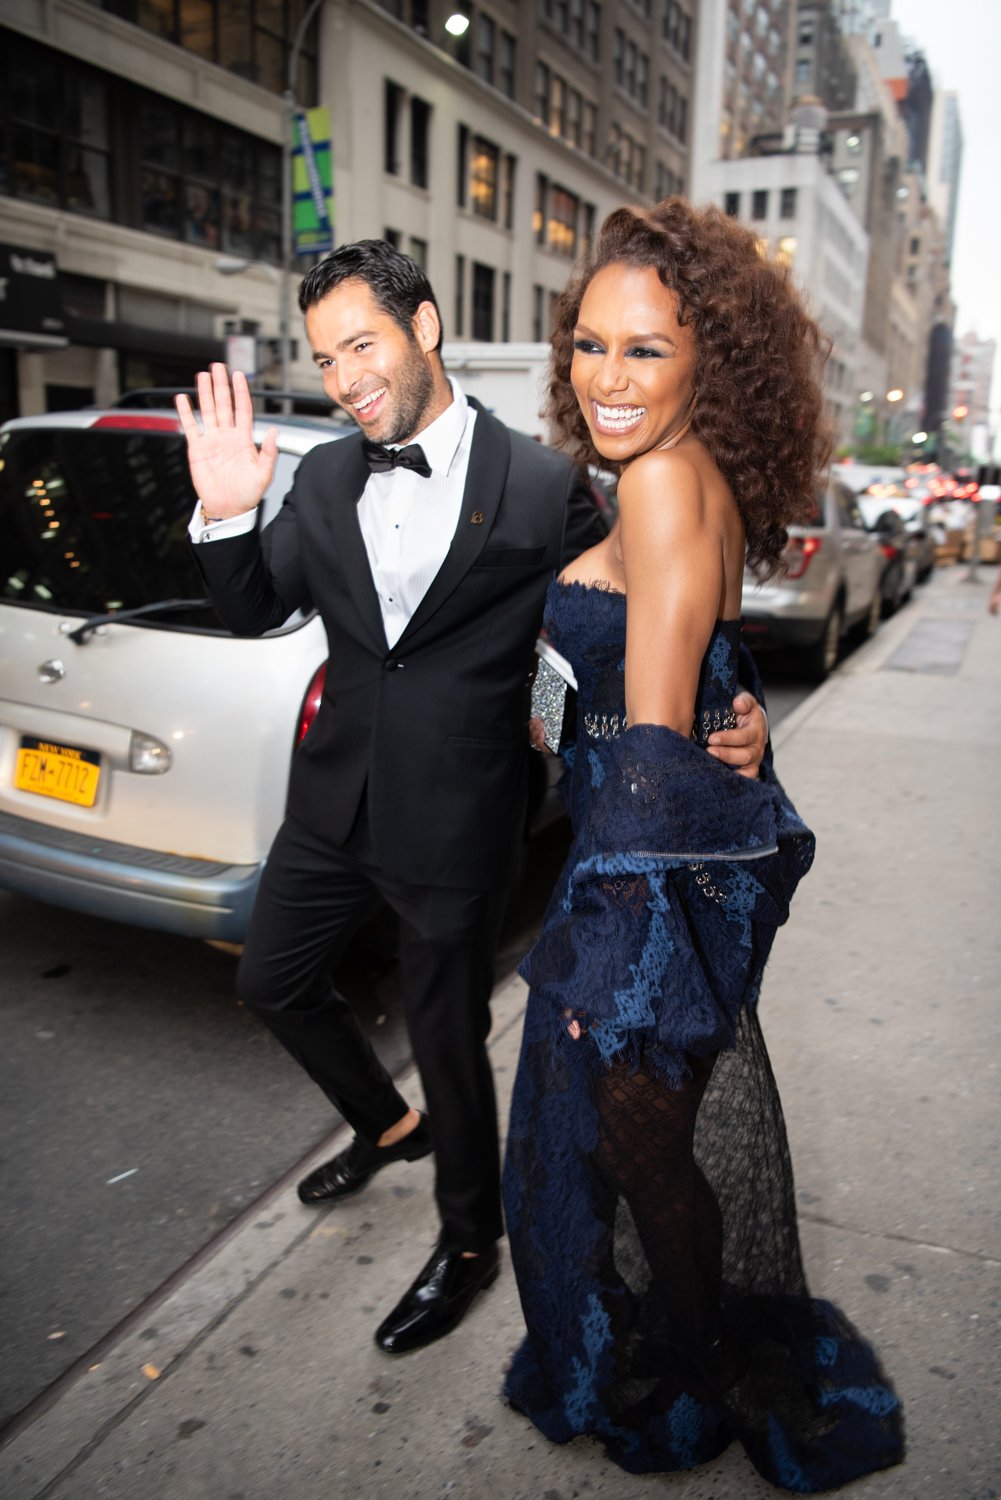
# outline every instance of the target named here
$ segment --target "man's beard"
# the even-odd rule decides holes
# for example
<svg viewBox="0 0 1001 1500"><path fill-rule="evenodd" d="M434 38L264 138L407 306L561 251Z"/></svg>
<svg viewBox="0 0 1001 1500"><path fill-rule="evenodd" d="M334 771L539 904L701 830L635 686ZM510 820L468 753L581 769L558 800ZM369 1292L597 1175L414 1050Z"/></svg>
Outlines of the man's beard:
<svg viewBox="0 0 1001 1500"><path fill-rule="evenodd" d="M394 376L392 409L386 416L391 425L389 433L380 437L379 441L388 444L399 444L406 441L424 426L424 415L431 403L434 392L434 383L431 371L415 342L413 348L413 357L400 372Z"/></svg>

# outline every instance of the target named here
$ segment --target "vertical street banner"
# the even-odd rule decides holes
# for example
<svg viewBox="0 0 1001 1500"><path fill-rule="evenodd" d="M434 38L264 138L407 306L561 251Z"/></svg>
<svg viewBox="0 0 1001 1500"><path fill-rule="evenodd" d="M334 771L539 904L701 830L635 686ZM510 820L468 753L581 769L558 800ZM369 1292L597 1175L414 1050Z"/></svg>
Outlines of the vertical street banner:
<svg viewBox="0 0 1001 1500"><path fill-rule="evenodd" d="M306 111L296 111L294 115L294 145L292 155L292 214L294 255L310 255L333 250L333 170L329 112L325 107Z"/></svg>

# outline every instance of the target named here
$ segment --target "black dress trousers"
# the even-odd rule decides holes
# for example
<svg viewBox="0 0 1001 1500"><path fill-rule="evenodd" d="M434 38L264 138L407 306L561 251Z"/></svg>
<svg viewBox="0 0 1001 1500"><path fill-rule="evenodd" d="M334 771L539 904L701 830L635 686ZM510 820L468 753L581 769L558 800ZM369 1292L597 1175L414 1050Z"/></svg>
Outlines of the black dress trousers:
<svg viewBox="0 0 1001 1500"><path fill-rule="evenodd" d="M409 886L385 877L375 862L364 804L345 846L334 847L297 820L288 817L279 831L265 867L238 974L237 988L247 1008L259 1017L327 1095L357 1133L371 1143L405 1114L408 1107L359 1025L352 1009L333 984L332 973L351 935L384 899L399 918L401 990L413 1053L424 1088L436 1158L436 1196L448 1248L479 1251L502 1235L499 1148L495 1092L487 1051L495 953L506 892Z"/></svg>

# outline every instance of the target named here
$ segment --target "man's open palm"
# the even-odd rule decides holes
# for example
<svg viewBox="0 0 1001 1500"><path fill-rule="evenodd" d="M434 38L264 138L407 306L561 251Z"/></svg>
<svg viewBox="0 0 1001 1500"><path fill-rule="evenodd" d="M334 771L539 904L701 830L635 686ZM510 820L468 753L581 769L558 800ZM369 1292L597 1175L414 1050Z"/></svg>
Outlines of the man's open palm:
<svg viewBox="0 0 1001 1500"><path fill-rule="evenodd" d="M269 427L259 450L254 442L252 400L245 375L235 371L231 384L227 366L217 363L196 376L201 427L196 419L187 395L178 395L174 400L186 439L193 485L206 515L213 519L233 518L257 508L272 479L277 453L277 429Z"/></svg>

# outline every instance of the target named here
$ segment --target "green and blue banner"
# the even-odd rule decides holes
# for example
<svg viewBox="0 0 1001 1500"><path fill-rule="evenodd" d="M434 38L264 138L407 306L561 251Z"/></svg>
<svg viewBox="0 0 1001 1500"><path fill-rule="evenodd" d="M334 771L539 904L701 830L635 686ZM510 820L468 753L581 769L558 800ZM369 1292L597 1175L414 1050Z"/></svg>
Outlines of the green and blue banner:
<svg viewBox="0 0 1001 1500"><path fill-rule="evenodd" d="M329 111L323 107L304 111L296 111L294 115L294 145L292 153L292 201L293 253L298 256L329 252L334 248L333 167Z"/></svg>

